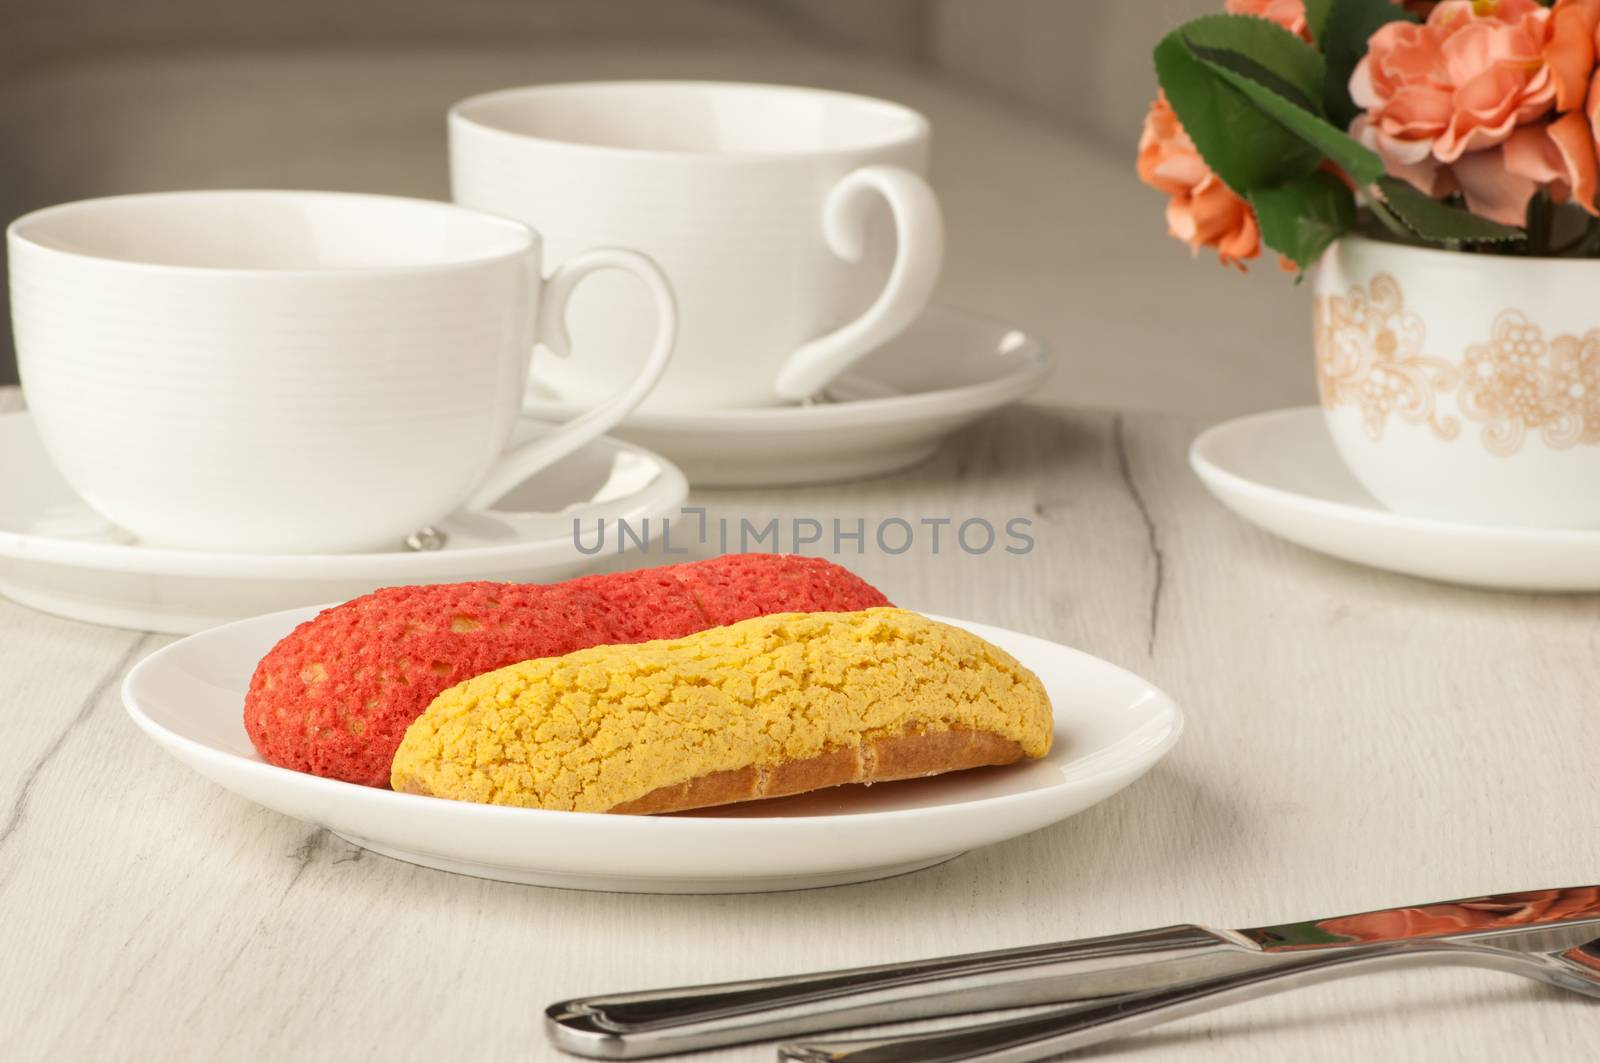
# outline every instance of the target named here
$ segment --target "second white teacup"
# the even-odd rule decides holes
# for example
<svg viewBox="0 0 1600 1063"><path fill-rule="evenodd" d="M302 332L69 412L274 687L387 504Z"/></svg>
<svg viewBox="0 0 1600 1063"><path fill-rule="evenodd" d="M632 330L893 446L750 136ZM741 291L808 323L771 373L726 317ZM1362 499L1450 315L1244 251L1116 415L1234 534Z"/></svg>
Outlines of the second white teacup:
<svg viewBox="0 0 1600 1063"><path fill-rule="evenodd" d="M491 93L455 104L449 118L452 193L456 202L522 220L542 232L557 258L611 243L637 248L655 259L672 280L681 311L679 341L673 365L645 405L681 408L764 406L808 398L848 366L904 329L926 306L941 267L944 234L937 201L926 182L930 126L920 114L898 104L837 92L786 86L691 82L615 82L537 86ZM651 319L624 278L601 278L573 301L571 322L589 357L550 367L540 380L565 398L586 402L606 393L617 376L633 372Z"/></svg>
<svg viewBox="0 0 1600 1063"><path fill-rule="evenodd" d="M519 222L447 204L382 196L288 191L221 191L124 196L66 204L25 215L8 228L13 323L24 393L46 449L65 477L90 505L149 545L199 550L304 553L398 548L406 536L465 503L482 506L613 426L643 398L669 362L675 327L674 298L659 271L641 255L606 248L569 259L548 279L541 274L541 238ZM612 267L633 272L653 291L658 328L643 363L595 409L521 447L509 449L536 341L565 354L564 306L579 278Z"/></svg>

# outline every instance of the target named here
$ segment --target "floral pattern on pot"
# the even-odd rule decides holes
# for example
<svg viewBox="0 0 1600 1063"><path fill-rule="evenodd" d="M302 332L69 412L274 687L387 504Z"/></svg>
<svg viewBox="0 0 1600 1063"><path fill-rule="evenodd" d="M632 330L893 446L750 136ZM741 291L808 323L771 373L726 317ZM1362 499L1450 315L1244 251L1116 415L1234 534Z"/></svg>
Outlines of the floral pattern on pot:
<svg viewBox="0 0 1600 1063"><path fill-rule="evenodd" d="M1367 289L1352 285L1345 296L1316 297L1313 307L1314 343L1321 401L1326 409L1348 404L1360 407L1365 432L1372 440L1380 439L1391 413L1416 426L1426 424L1440 438L1450 440L1460 434L1459 420L1439 413L1436 396L1454 387L1458 370L1448 362L1422 353L1427 330L1420 316L1405 309L1401 286L1391 274L1377 274Z"/></svg>
<svg viewBox="0 0 1600 1063"><path fill-rule="evenodd" d="M1537 431L1546 445L1557 450L1580 444L1600 443L1600 329L1591 330L1582 337L1562 334L1546 341L1540 328L1518 310L1506 310L1496 318L1490 342L1467 348L1457 402L1464 415L1484 424L1482 443L1492 454L1509 455L1519 450L1529 431Z"/></svg>
<svg viewBox="0 0 1600 1063"><path fill-rule="evenodd" d="M1453 393L1460 415L1482 425L1481 444L1491 453L1503 457L1516 453L1532 431L1552 450L1600 443L1600 328L1580 336L1564 334L1546 339L1541 328L1519 310L1508 309L1496 316L1489 341L1467 347L1460 366L1423 352L1427 329L1420 316L1406 309L1400 284L1391 274L1378 273L1366 288L1354 284L1344 296L1318 296L1314 301L1314 342L1321 400L1327 410L1350 404L1360 408L1365 434L1378 441L1391 415L1428 428L1441 440L1454 440L1460 433L1460 420L1440 410L1439 397Z"/></svg>

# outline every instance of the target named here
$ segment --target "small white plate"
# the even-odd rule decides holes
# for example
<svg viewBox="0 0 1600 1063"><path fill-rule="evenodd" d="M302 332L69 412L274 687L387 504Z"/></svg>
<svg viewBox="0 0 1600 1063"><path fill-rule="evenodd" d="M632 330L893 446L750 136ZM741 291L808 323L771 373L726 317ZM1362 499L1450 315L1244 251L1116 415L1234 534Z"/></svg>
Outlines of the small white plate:
<svg viewBox="0 0 1600 1063"><path fill-rule="evenodd" d="M1049 372L1053 360L1041 341L1014 328L946 307L932 306L902 334L870 355L828 388L824 400L802 405L744 409L636 410L613 434L660 453L679 464L695 486L793 485L848 480L897 471L930 457L943 438L989 412L1028 395ZM524 413L547 420L565 420L580 408L547 393L530 392Z"/></svg>
<svg viewBox="0 0 1600 1063"><path fill-rule="evenodd" d="M1218 499L1249 522L1299 545L1360 564L1436 580L1497 589L1573 592L1600 591L1600 531L1471 525L1396 514L1382 507L1357 484L1338 456L1319 407L1306 407L1248 416L1209 429L1197 438L1190 449L1190 465Z"/></svg>
<svg viewBox="0 0 1600 1063"><path fill-rule="evenodd" d="M975 847L1006 840L1069 817L1112 795L1145 773L1174 745L1182 729L1183 715L1170 698L1141 679L1087 654L1038 638L974 623L951 621L1001 646L1038 674L1055 703L1055 749L1041 761L871 787L855 786L704 812L652 817L547 811L475 804L404 794L326 779L269 765L255 753L242 724L243 697L257 660L314 608L254 618L189 637L151 654L131 671L122 689L125 703L135 723L175 757L218 784L277 812L318 825L377 853L434 868L505 881L604 891L680 893L770 891L864 881L929 867Z"/></svg>
<svg viewBox="0 0 1600 1063"><path fill-rule="evenodd" d="M685 478L670 462L637 447L603 437L518 487L489 512L458 512L437 525L446 543L436 550L348 554L264 555L158 549L138 545L88 507L52 466L27 412L0 414L0 594L39 610L92 623L169 633L186 633L269 611L355 597L381 586L477 580L546 581L562 579L617 551L616 518L642 530L644 518L675 515L688 494ZM544 430L537 422L525 421L516 429L518 441ZM574 542L574 519L582 520L582 551ZM596 539L601 517L606 518L606 541Z"/></svg>

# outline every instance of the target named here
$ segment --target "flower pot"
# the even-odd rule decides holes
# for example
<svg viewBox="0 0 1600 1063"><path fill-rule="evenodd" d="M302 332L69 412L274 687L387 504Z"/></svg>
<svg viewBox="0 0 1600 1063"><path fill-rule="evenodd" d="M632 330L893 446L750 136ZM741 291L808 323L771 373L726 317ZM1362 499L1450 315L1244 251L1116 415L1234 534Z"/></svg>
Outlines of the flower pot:
<svg viewBox="0 0 1600 1063"><path fill-rule="evenodd" d="M1465 253L1414 247L1354 236L1338 240L1322 257L1313 280L1315 354L1322 405L1336 448L1355 477L1381 504L1399 513L1473 523L1549 527L1600 527L1600 260L1533 258Z"/></svg>

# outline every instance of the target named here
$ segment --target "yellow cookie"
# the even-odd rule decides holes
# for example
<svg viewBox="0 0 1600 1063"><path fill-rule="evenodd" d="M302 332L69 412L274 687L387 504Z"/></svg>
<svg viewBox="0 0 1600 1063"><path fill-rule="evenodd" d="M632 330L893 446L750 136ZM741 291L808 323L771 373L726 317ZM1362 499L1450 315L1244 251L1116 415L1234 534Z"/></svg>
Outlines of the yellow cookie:
<svg viewBox="0 0 1600 1063"><path fill-rule="evenodd" d="M877 608L851 613L788 613L761 617L674 640L602 646L516 664L468 680L441 693L408 729L392 763L391 784L395 790L469 801L573 811L655 813L785 795L844 783L886 781L1044 756L1051 746L1050 702L1039 680L1004 651L965 631L898 608Z"/></svg>

